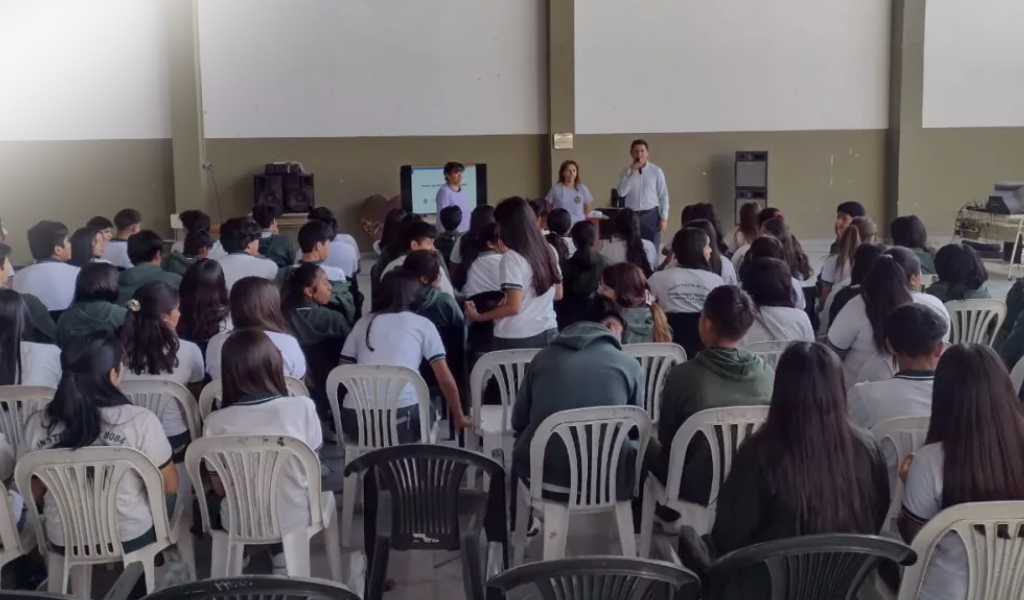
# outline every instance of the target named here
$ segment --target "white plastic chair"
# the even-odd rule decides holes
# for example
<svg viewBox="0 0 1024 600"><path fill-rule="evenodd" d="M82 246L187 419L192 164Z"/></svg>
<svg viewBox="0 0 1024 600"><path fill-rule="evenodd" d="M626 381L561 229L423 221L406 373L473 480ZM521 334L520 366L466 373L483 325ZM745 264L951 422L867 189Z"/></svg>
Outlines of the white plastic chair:
<svg viewBox="0 0 1024 600"><path fill-rule="evenodd" d="M213 540L211 566L211 575L214 579L242 575L244 547L251 544L260 545L279 543L283 544L288 577L310 577L310 543L313 536L323 530L325 537L324 544L329 560L332 580L343 580L341 550L334 494L321 492L321 478L320 463L316 453L300 440L284 436L211 436L194 441L187 450L185 460L189 476L198 488L201 484L200 466L204 460L224 485L227 520L226 531L211 529L208 503L201 498L200 507L204 530L210 533ZM310 525L296 531L282 531L277 506L282 474L286 468L300 468L304 470L309 486Z"/></svg>
<svg viewBox="0 0 1024 600"><path fill-rule="evenodd" d="M329 401L337 432L343 432L341 421L341 404L339 400L339 385L347 390L346 400L355 406L358 434L356 440L343 435L346 463L351 462L366 452L399 444L397 416L400 394L407 385L411 386L418 400L421 443L437 443L437 425L431 421L430 396L426 383L417 371L399 366L367 365L339 365L329 373L326 384ZM342 539L346 544L350 543L359 479L358 475L350 475L344 481L341 527Z"/></svg>
<svg viewBox="0 0 1024 600"><path fill-rule="evenodd" d="M781 340L779 341L765 341L755 342L745 345L744 349L761 357L766 363L774 368L776 367L781 356L788 347L794 340Z"/></svg>
<svg viewBox="0 0 1024 600"><path fill-rule="evenodd" d="M639 432L635 466L630 464L637 479L634 495L639 491L639 474L652 427L650 417L642 408L630 406L584 408L560 411L548 417L538 426L530 445L530 476L529 487L521 479L517 485L517 511L514 538L515 565L524 564L530 508L540 511L543 521L544 561L564 557L571 515L614 511L623 556L637 556L637 550L633 527L632 497L618 498L616 487L620 456L633 431ZM548 444L552 438L557 438L565 446L570 476L568 489L544 483L544 465ZM560 502L544 498L543 491L567 494L567 501Z"/></svg>
<svg viewBox="0 0 1024 600"><path fill-rule="evenodd" d="M898 598L902 600L917 600L933 552L946 535L952 533L959 537L966 549L967 567L967 598L971 600L995 600L1020 599L1024 594L1024 512L1024 501L961 504L945 509L924 525L915 537L911 545L919 560L904 571Z"/></svg>
<svg viewBox="0 0 1024 600"><path fill-rule="evenodd" d="M32 480L37 477L46 488L60 515L64 538L64 553L57 553L47 539L48 577L48 592L66 593L69 577L76 597L90 598L92 565L122 562L125 566L136 561L143 565L147 592L155 591L155 556L168 547L175 544L193 576L196 570L189 524L185 522L185 501L176 502L173 515L169 518L166 510L163 480L159 470L147 456L137 450L125 447L87 447L76 450L62 449L31 452L20 458L15 469L15 479L19 491L24 497L29 520L39 540L46 540L43 522L32 496ZM117 518L117 490L130 471L141 478L152 517L156 541L133 552L125 553L119 536Z"/></svg>
<svg viewBox="0 0 1024 600"><path fill-rule="evenodd" d="M34 527L28 526L19 532L17 525L19 515L14 515L8 493L6 489L0 488L0 545L0 568L14 560L34 550L37 545L36 531Z"/></svg>
<svg viewBox="0 0 1024 600"><path fill-rule="evenodd" d="M647 477L643 499L640 542L641 556L649 556L653 533L655 504L660 503L681 514L683 523L692 527L701 535L709 533L714 521L719 488L731 470L732 459L742 442L759 427L767 417L769 408L765 406L741 406L707 409L694 414L678 429L671 443L667 480L663 485L654 475ZM712 477L708 506L706 507L680 499L679 494L684 468L686 452L691 443L700 434L709 442L712 467Z"/></svg>
<svg viewBox="0 0 1024 600"><path fill-rule="evenodd" d="M998 300L990 300L976 299L969 300L946 302L945 306L949 314L951 325L951 334L950 343L955 344L977 343L991 346L1006 316L1007 308L1005 302Z"/></svg>
<svg viewBox="0 0 1024 600"><path fill-rule="evenodd" d="M215 379L204 386L200 394L199 401L199 409L200 415L203 421L214 410L218 407L223 394L223 385L221 379ZM289 395L295 397L310 397L308 389L302 381L292 377L286 376L284 379Z"/></svg>
<svg viewBox="0 0 1024 600"><path fill-rule="evenodd" d="M44 408L53 399L56 389L43 386L0 386L0 430L14 449L21 447L25 422L31 414Z"/></svg>
<svg viewBox="0 0 1024 600"><path fill-rule="evenodd" d="M511 414L519 388L524 380L527 367L540 349L520 349L490 352L482 356L474 366L470 378L472 433L476 438L475 443L471 443L470 448L475 449L482 445L482 451L485 456L493 456L493 451L501 447L504 451L506 473L511 466ZM496 382L500 394L501 406L483 405L483 397L487 384L493 378ZM484 490L488 483L485 475Z"/></svg>
<svg viewBox="0 0 1024 600"><path fill-rule="evenodd" d="M887 521L892 531L897 531L892 526L901 509L904 490L904 486L898 475L900 465L905 458L922 447L926 439L930 421L930 417L905 417L890 420L880 423L871 429L872 434L882 447L889 469L889 478L891 494L891 501Z"/></svg>
<svg viewBox="0 0 1024 600"><path fill-rule="evenodd" d="M641 343L623 345L623 352L639 360L645 380L644 406L654 425L659 419L662 391L670 370L677 365L686 362L687 358L685 349L676 344L670 343Z"/></svg>

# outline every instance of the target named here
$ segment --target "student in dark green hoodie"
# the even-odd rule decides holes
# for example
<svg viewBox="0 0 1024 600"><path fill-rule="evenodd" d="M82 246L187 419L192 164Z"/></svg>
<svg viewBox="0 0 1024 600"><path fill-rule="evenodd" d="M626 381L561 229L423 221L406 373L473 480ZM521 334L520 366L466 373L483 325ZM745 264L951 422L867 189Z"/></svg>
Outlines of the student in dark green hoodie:
<svg viewBox="0 0 1024 600"><path fill-rule="evenodd" d="M446 351L449 367L460 386L464 390L466 357L465 358L466 334L464 315L459 305L451 295L440 291L441 258L435 251L419 250L408 253L401 268L417 277L423 284L425 289L421 306L417 313L431 321L438 330ZM429 369L421 369L427 383L434 387L433 374Z"/></svg>
<svg viewBox="0 0 1024 600"><path fill-rule="evenodd" d="M117 304L124 306L131 299L138 288L151 281L161 281L168 284L177 292L181 281L181 276L165 271L161 267L163 251L163 239L156 233L149 230L144 230L133 235L128 239L127 246L128 256L134 266L120 274L119 281L120 293Z"/></svg>
<svg viewBox="0 0 1024 600"><path fill-rule="evenodd" d="M162 268L166 271L183 277L188 269L200 259L209 258L211 251L215 244L212 234L204 230L195 230L187 233L183 242L183 247L181 253L173 250L163 259Z"/></svg>
<svg viewBox="0 0 1024 600"><path fill-rule="evenodd" d="M299 244L302 253L298 263L280 269L274 283L283 289L285 282L292 271L302 264L313 264L319 266L324 272L332 288L332 295L326 307L338 311L351 326L358 318L357 302L361 302L362 298L357 299L353 293L350 282L343 271L339 268L324 264L330 255L331 244L336 234L334 228L325 222L311 220L302 226L298 234Z"/></svg>
<svg viewBox="0 0 1024 600"><path fill-rule="evenodd" d="M913 251L921 263L922 274L929 275L937 275L937 256L935 250L928 244L926 228L920 218L915 215L898 216L890 225L890 236L894 245L905 247Z"/></svg>
<svg viewBox="0 0 1024 600"><path fill-rule="evenodd" d="M622 262L611 266L604 270L599 290L600 294L619 304L626 319L626 329L622 335L623 344L651 343L672 343L672 331L664 312L654 299L642 270L632 263Z"/></svg>
<svg viewBox="0 0 1024 600"><path fill-rule="evenodd" d="M279 234L278 219L282 213L281 209L275 205L267 203L259 203L252 209L252 218L261 228L259 240L259 253L264 257L271 260L281 268L293 265L297 260L298 249L293 241L285 236Z"/></svg>
<svg viewBox="0 0 1024 600"><path fill-rule="evenodd" d="M987 287L988 271L974 249L960 244L950 244L940 249L935 259L935 264L938 280L926 288L925 292L938 298L943 302L974 299L992 299Z"/></svg>
<svg viewBox="0 0 1024 600"><path fill-rule="evenodd" d="M73 303L59 318L56 327L57 342L62 348L72 337L84 335L94 331L104 331L116 334L122 326L127 310L115 303L119 298L118 269L109 263L91 263L82 268L77 278Z"/></svg>
<svg viewBox="0 0 1024 600"><path fill-rule="evenodd" d="M708 295L699 320L698 329L704 348L691 360L672 368L666 380L662 395L657 437L662 447L659 454L650 462L652 473L662 481L666 482L674 435L687 419L705 409L738 406L767 405L770 400L774 383L774 370L757 355L738 347L740 341L754 323L755 309L752 300L737 286L719 286ZM706 506L709 499L711 480L711 464L710 449L705 438L700 435L687 449L681 493L682 499ZM674 521L679 517L672 511L659 507L659 517L664 521Z"/></svg>

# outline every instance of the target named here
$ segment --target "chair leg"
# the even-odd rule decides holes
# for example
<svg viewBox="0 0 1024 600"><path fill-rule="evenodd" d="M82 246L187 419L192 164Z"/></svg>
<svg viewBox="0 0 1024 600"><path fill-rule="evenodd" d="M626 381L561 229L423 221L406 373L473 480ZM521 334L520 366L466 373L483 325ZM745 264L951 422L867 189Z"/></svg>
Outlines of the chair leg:
<svg viewBox="0 0 1024 600"><path fill-rule="evenodd" d="M310 539L304 530L303 532L284 534L282 538L282 543L284 550L287 572L288 577L300 577L309 578L311 573L310 558Z"/></svg>
<svg viewBox="0 0 1024 600"><path fill-rule="evenodd" d="M48 592L54 594L63 594L67 592L68 581L69 575L63 555L55 553L47 552L47 569L48 573L47 588Z"/></svg>
<svg viewBox="0 0 1024 600"><path fill-rule="evenodd" d="M241 576L243 573L245 553L245 545L233 543L228 545L228 549L226 553L227 557L228 572L227 577Z"/></svg>
<svg viewBox="0 0 1024 600"><path fill-rule="evenodd" d="M91 598L92 564L74 566L70 570L70 575L73 595L77 598L82 598L87 600ZM147 587L147 593L150 591Z"/></svg>
<svg viewBox="0 0 1024 600"><path fill-rule="evenodd" d="M144 573L146 588L146 593L150 594L156 591L156 578L155 555L151 555L145 560L141 561L144 569Z"/></svg>
<svg viewBox="0 0 1024 600"><path fill-rule="evenodd" d="M329 522L324 524L324 543L326 552L329 562L332 580L339 582L345 581L345 574L343 569L341 545L337 512L336 509L331 513Z"/></svg>
<svg viewBox="0 0 1024 600"><path fill-rule="evenodd" d="M484 598L483 563L480 550L480 531L475 534L464 534L460 540L463 577L466 598Z"/></svg>
<svg viewBox="0 0 1024 600"><path fill-rule="evenodd" d="M656 503L655 495L649 482L645 487L642 502L641 528L639 549L640 557L649 558L650 554L654 523L654 518Z"/></svg>
<svg viewBox="0 0 1024 600"><path fill-rule="evenodd" d="M493 456L493 452L500 446L500 434L497 435L489 433L484 433L482 437L482 446L484 456L489 458ZM483 490L486 492L489 488L489 476L484 473L483 480Z"/></svg>
<svg viewBox="0 0 1024 600"><path fill-rule="evenodd" d="M368 578L367 591L365 596L365 600L382 600L388 567L390 550L390 538L378 534L378 536L375 541L373 556Z"/></svg>
<svg viewBox="0 0 1024 600"><path fill-rule="evenodd" d="M211 531L212 544L211 553L211 579L222 579L229 577L230 568L230 564L228 535L224 532Z"/></svg>
<svg viewBox="0 0 1024 600"><path fill-rule="evenodd" d="M637 557L637 546L634 531L632 506L630 501L621 501L616 503L615 508L615 515L618 527L620 543L622 551L622 555L628 557Z"/></svg>
<svg viewBox="0 0 1024 600"><path fill-rule="evenodd" d="M359 474L354 474L345 478L343 487L341 524L341 539L346 548L351 548L352 534L358 480Z"/></svg>
<svg viewBox="0 0 1024 600"><path fill-rule="evenodd" d="M188 566L191 580L197 580L194 547L194 542L191 530L191 518L185 518L180 526L176 542L176 547L183 562Z"/></svg>
<svg viewBox="0 0 1024 600"><path fill-rule="evenodd" d="M513 562L513 566L519 566L524 564L525 558L526 546L528 542L527 533L529 526L529 519L530 507L523 496L523 493L514 482L513 486L517 505L517 510L515 522L515 530L513 536L513 547L514 553Z"/></svg>
<svg viewBox="0 0 1024 600"><path fill-rule="evenodd" d="M570 515L567 506L552 502L545 501L544 506L544 514L543 535L544 541L543 560L548 561L563 558L565 553Z"/></svg>

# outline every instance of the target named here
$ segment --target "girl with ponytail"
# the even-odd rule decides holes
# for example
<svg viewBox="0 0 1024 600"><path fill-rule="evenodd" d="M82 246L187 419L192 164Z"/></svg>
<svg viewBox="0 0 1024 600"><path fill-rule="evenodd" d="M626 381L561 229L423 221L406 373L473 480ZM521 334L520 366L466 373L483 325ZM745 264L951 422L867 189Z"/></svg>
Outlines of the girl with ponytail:
<svg viewBox="0 0 1024 600"><path fill-rule="evenodd" d="M563 209L555 209L547 217L548 232L545 237L549 244L555 248L560 263L564 262L575 253L575 246L572 239L568 237L573 224L569 212Z"/></svg>
<svg viewBox="0 0 1024 600"><path fill-rule="evenodd" d="M824 303L834 286L850 277L856 251L859 246L864 243L872 243L876 241L877 228L875 223L867 217L855 217L839 238L837 252L826 258L819 276L819 294L820 306L824 307Z"/></svg>
<svg viewBox="0 0 1024 600"><path fill-rule="evenodd" d="M626 327L622 337L623 344L658 342L656 343L672 343L672 331L668 324L667 317L652 295L648 286L648 282L639 268L629 263L619 263L604 270L599 291L602 295L614 301L620 305L626 318Z"/></svg>
<svg viewBox="0 0 1024 600"><path fill-rule="evenodd" d="M640 233L639 216L632 210L627 208L619 211L615 218L613 239L605 245L601 252L610 264L628 262L640 268L646 277L650 276L657 265L657 250L652 242L641 238Z"/></svg>
<svg viewBox="0 0 1024 600"><path fill-rule="evenodd" d="M587 221L579 221L572 226L571 233L575 251L562 265L564 293L563 299L556 304L560 329L581 320L590 299L598 290L602 275L608 265L607 259L594 249L598 235L596 226Z"/></svg>

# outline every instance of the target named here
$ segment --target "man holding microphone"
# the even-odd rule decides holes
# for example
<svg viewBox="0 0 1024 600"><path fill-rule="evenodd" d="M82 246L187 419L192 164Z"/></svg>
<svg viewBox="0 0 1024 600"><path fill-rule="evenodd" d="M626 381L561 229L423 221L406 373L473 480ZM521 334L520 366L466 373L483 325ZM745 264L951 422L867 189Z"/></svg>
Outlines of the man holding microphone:
<svg viewBox="0 0 1024 600"><path fill-rule="evenodd" d="M617 192L624 200L625 207L634 210L639 216L641 237L653 242L656 248L661 249L661 233L666 229L669 207L669 196L663 171L659 167L648 161L648 143L642 139L632 141L630 153L633 160L632 164L623 171L617 187Z"/></svg>

